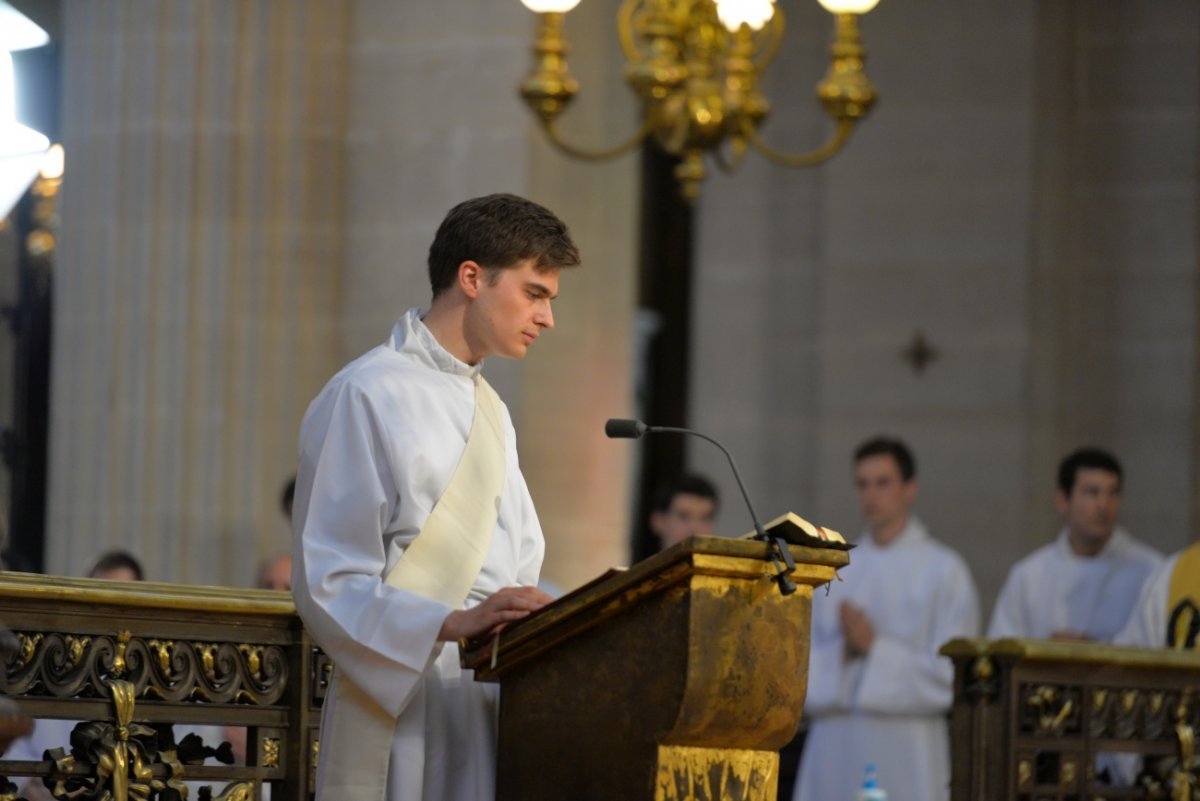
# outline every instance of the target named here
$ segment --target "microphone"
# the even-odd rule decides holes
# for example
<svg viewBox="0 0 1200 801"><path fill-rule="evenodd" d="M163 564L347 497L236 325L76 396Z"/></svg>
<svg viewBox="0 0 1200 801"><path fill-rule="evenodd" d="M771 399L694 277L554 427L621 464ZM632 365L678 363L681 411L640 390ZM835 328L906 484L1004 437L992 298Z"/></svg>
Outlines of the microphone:
<svg viewBox="0 0 1200 801"><path fill-rule="evenodd" d="M638 420L613 418L605 422L605 433L610 438L640 439L645 433L673 433L693 435L712 443L724 453L746 504L756 533L755 538L768 543L772 546L769 552L770 558L776 569L776 574L773 579L778 585L781 593L786 596L795 592L797 588L795 582L788 576L796 569L790 550L780 538L767 536L758 519L731 453L720 443L712 437L691 429L661 426L649 426Z"/></svg>
<svg viewBox="0 0 1200 801"><path fill-rule="evenodd" d="M638 439L647 431L648 427L640 421L627 419L609 419L605 425L605 434L610 438L623 438Z"/></svg>

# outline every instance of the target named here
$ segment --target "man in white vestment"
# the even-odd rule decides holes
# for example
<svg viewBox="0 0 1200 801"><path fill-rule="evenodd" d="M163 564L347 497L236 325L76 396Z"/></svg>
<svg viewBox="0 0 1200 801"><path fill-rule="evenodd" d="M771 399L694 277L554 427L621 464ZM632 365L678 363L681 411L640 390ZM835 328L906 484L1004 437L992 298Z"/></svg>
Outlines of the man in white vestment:
<svg viewBox="0 0 1200 801"><path fill-rule="evenodd" d="M1127 622L1146 578L1162 561L1161 553L1139 542L1117 524L1122 496L1123 471L1118 461L1108 452L1086 447L1066 456L1059 466L1056 506L1065 524L1055 541L1034 551L1012 567L998 598L988 631L989 638L1011 637L1087 641L1111 643Z"/></svg>
<svg viewBox="0 0 1200 801"><path fill-rule="evenodd" d="M966 564L956 552L932 538L923 524L909 512L917 494L916 465L907 446L898 440L878 437L861 445L855 453L855 480L867 528L828 594L814 592L812 634L805 713L810 722L794 796L799 801L824 801L856 798L867 764L876 764L879 784L893 801L945 801L949 796L949 753L947 713L952 701L953 666L937 652L951 638L977 636L980 622L977 592Z"/></svg>
<svg viewBox="0 0 1200 801"><path fill-rule="evenodd" d="M542 607L551 598L536 587L544 550L542 531L517 460L515 434L507 410L479 376L484 357L522 358L536 339L555 324L550 302L557 296L560 269L577 265L580 258L565 225L546 208L513 195L493 195L463 202L450 211L438 230L427 257L433 297L429 310L412 309L398 320L387 341L341 369L313 401L302 424L294 517L294 591L297 608L311 634L336 663L335 678L324 706L317 784L317 801L489 801L494 795L497 696L494 686L479 684L459 666L458 639L485 635ZM465 577L463 601L436 600L438 587L423 586L404 570L420 563L419 578L457 570L477 556L482 566ZM460 539L434 539L436 527L491 512L486 531L462 529ZM380 714L384 722L382 759L366 759ZM495 493L462 485L464 475L494 482ZM491 462L470 455L479 442L493 449ZM476 439L481 424L496 436Z"/></svg>

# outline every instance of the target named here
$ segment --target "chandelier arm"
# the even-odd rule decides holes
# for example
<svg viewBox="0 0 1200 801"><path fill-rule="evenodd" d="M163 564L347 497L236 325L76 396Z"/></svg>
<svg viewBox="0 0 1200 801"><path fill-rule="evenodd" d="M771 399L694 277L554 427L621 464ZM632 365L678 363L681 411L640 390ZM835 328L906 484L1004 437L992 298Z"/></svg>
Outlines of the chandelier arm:
<svg viewBox="0 0 1200 801"><path fill-rule="evenodd" d="M751 126L744 126L744 136L763 156L776 163L791 167L807 167L819 164L834 156L847 142L855 126L856 119L843 119L838 122L838 129L821 147L804 153L792 154L775 150L765 143Z"/></svg>
<svg viewBox="0 0 1200 801"><path fill-rule="evenodd" d="M777 5L769 23L769 37L767 48L754 59L754 65L757 71L761 73L776 57L782 45L785 26L784 14Z"/></svg>
<svg viewBox="0 0 1200 801"><path fill-rule="evenodd" d="M725 148L719 147L715 147L713 151L714 160L721 171L727 174L734 172L743 162L746 151L744 147L739 148L734 147L729 155L726 154Z"/></svg>
<svg viewBox="0 0 1200 801"><path fill-rule="evenodd" d="M618 37L627 59L632 64L641 61L645 58L635 42L633 19L638 7L642 5L643 0L625 0L618 9L617 22Z"/></svg>
<svg viewBox="0 0 1200 801"><path fill-rule="evenodd" d="M643 121L639 130L628 140L618 145L608 149L596 151L589 151L580 149L565 141L558 131L555 121L551 120L544 121L542 126L552 144L561 151L572 157L584 160L600 161L614 158L622 155L632 150L642 143L653 130L652 122L648 119Z"/></svg>

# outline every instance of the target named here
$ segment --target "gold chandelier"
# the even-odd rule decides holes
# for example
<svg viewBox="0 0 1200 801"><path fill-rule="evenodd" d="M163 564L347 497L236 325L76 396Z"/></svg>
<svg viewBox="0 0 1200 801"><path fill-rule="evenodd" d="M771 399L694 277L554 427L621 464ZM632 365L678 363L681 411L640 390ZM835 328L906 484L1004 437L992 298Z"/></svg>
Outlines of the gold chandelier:
<svg viewBox="0 0 1200 801"><path fill-rule="evenodd" d="M643 101L644 117L640 128L628 141L606 150L588 152L563 140L556 121L578 91L578 82L569 74L563 30L565 16L580 0L521 0L541 17L534 49L535 66L520 87L520 93L555 147L572 157L600 161L627 153L651 136L667 152L681 159L675 171L683 196L695 199L707 172L703 155L711 152L721 169L734 169L750 146L772 161L792 168L821 164L839 151L875 101L875 92L864 72L865 49L859 32L858 17L872 8L879 0L818 0L836 19L828 73L817 85L817 97L838 126L826 143L807 153L785 153L768 146L757 132L771 106L758 88L762 74L778 51L784 30L783 16L773 0L624 0L618 12L618 33L628 61L624 78Z"/></svg>

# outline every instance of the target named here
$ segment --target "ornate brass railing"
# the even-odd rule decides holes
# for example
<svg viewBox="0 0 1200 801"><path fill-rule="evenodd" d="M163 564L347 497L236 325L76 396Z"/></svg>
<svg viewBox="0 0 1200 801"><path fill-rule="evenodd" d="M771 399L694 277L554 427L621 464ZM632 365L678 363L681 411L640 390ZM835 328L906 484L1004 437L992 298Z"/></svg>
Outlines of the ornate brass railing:
<svg viewBox="0 0 1200 801"><path fill-rule="evenodd" d="M33 777L58 797L145 801L182 798L260 799L267 784L274 799L308 799L313 786L320 710L330 665L308 638L288 596L281 592L79 579L0 573L0 620L17 638L0 677L0 689L29 719L78 721L67 742L47 745L41 761L0 759L0 801L21 798L20 788ZM245 759L233 760L222 735L245 732Z"/></svg>
<svg viewBox="0 0 1200 801"><path fill-rule="evenodd" d="M958 640L951 641L941 650L955 663L955 695L952 718L952 767L951 798L955 801L1103 801L1107 799L1154 799L1192 801L1199 799L1194 733L1200 724L1200 653L1028 640Z"/></svg>

